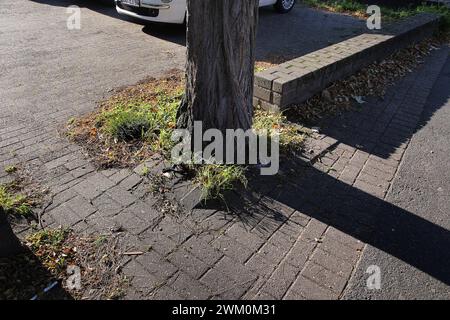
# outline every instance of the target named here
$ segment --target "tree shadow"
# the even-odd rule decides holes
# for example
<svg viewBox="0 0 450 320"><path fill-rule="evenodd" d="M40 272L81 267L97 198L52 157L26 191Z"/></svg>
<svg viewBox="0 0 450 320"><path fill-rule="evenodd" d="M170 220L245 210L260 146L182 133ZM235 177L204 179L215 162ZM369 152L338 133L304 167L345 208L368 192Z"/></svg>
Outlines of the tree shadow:
<svg viewBox="0 0 450 320"><path fill-rule="evenodd" d="M367 103L353 108L353 110L334 116L328 117L312 125L320 127L321 134L337 140L332 147L342 144L364 151L384 159L388 159L401 147L406 145L415 133L421 130L428 122L437 110L441 108L450 98L450 92L446 90L440 90L446 94L433 97L427 111L423 112L427 98L420 94L424 90L430 90L430 87L419 87L413 83L417 73L411 73L401 80L399 84L389 87L384 98L372 97L365 98ZM418 71L425 67L430 67L429 63L433 61L432 55ZM440 82L445 83L450 80L448 73ZM450 60L448 60L443 70L450 70ZM419 77L428 77L429 75L420 72ZM414 84L403 90L407 83Z"/></svg>
<svg viewBox="0 0 450 320"><path fill-rule="evenodd" d="M114 18L131 22L131 23L144 24L140 21L127 16L119 15L115 8L114 0L96 0L92 1L88 0L30 0L30 1L41 4L46 5L63 7L67 7L75 5L81 8L86 8L92 11Z"/></svg>
<svg viewBox="0 0 450 320"><path fill-rule="evenodd" d="M428 274L450 286L450 231L392 204L338 180L319 170L300 159L284 163L282 171L286 173L283 178L277 177L259 176L251 179L249 190L236 192L227 195L226 206L212 202L203 207L209 209L214 208L219 209L224 218L230 220L236 217L252 232L262 233L275 230L284 223L295 225L289 218L294 210L309 217L314 218L343 232L361 241L379 249Z"/></svg>
<svg viewBox="0 0 450 320"><path fill-rule="evenodd" d="M238 218L252 232L272 232L284 223L296 225L289 217L294 210L309 217L314 218L397 258L450 286L450 231L421 217L341 181L322 171L300 158L290 159L281 159L280 176L260 176L258 171L251 176L248 190L239 190L227 196L227 205L220 206L216 203L210 203L208 208L218 208L226 219ZM439 78L423 113L416 132L428 122L437 110L447 105L450 98L447 88L450 81L450 60L448 60ZM347 144L355 144L353 132L347 128L347 132L340 138ZM377 152L377 156L386 156L395 149L395 145L384 154ZM394 140L394 144L402 143L402 139ZM393 95L397 90L393 86ZM366 106L370 112L372 106Z"/></svg>

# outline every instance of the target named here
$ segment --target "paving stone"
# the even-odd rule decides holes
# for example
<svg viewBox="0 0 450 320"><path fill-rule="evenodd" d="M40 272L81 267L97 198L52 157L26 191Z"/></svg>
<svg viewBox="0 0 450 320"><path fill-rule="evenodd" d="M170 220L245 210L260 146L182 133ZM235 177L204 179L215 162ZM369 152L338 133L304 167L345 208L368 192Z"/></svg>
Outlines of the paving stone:
<svg viewBox="0 0 450 320"><path fill-rule="evenodd" d="M67 201L65 205L66 205L73 211L77 213L77 215L83 219L87 217L96 211L98 210L93 206L85 199L79 196L77 196Z"/></svg>
<svg viewBox="0 0 450 320"><path fill-rule="evenodd" d="M300 240L298 240L294 245L287 255L285 261L290 264L297 268L303 268L303 267L307 261L310 255L313 251L317 244L314 242L307 242Z"/></svg>
<svg viewBox="0 0 450 320"><path fill-rule="evenodd" d="M293 233L290 234L282 232L281 229L284 225L281 228L272 235L268 242L269 243L277 247L285 247L289 248L293 246L293 245L296 241L299 235L295 236L291 234Z"/></svg>
<svg viewBox="0 0 450 320"><path fill-rule="evenodd" d="M150 206L143 202L139 200L133 204L124 210L124 211L129 212L141 219L146 225L152 226L156 224L157 220L161 217L161 213L158 212Z"/></svg>
<svg viewBox="0 0 450 320"><path fill-rule="evenodd" d="M361 251L360 249L356 249L341 245L340 243L335 241L332 237L324 237L322 242L317 246L321 249L336 257L346 261L353 265L358 259L360 255Z"/></svg>
<svg viewBox="0 0 450 320"><path fill-rule="evenodd" d="M105 213L109 216L111 217L116 215L117 214L123 209L122 205L117 202L111 198L108 194L104 193L98 197L93 200L92 203L98 210L100 210Z"/></svg>
<svg viewBox="0 0 450 320"><path fill-rule="evenodd" d="M295 211L291 216L287 224L290 224L297 225L304 228L305 227L307 226L311 219L310 217L298 211Z"/></svg>
<svg viewBox="0 0 450 320"><path fill-rule="evenodd" d="M258 252L260 255L264 257L264 259L270 260L272 263L277 264L280 262L290 249L289 247L277 247L270 243L266 243Z"/></svg>
<svg viewBox="0 0 450 320"><path fill-rule="evenodd" d="M231 228L227 230L225 234L232 239L236 240L238 242L251 250L256 250L260 248L264 242L264 240L255 234L250 230L245 229L245 227L238 223L235 223Z"/></svg>
<svg viewBox="0 0 450 320"><path fill-rule="evenodd" d="M70 161L65 163L64 166L69 170L73 170L79 168L79 167L88 166L88 162L84 158L80 158L76 157L76 158Z"/></svg>
<svg viewBox="0 0 450 320"><path fill-rule="evenodd" d="M121 182L121 181L125 179L132 174L131 170L127 169L121 169L121 170L115 173L111 176L108 178L112 181L117 184Z"/></svg>
<svg viewBox="0 0 450 320"><path fill-rule="evenodd" d="M157 230L164 234L172 240L179 245L186 241L191 235L192 237L193 232L182 225L178 223L171 218L167 216L162 220L161 220L157 226L153 230Z"/></svg>
<svg viewBox="0 0 450 320"><path fill-rule="evenodd" d="M362 180L358 180L354 183L354 187L369 194L379 198L383 199L387 191L386 189L373 185Z"/></svg>
<svg viewBox="0 0 450 320"><path fill-rule="evenodd" d="M386 191L389 189L390 183L389 181L385 181L380 177L374 177L371 175L364 173L366 172L361 172L357 179L357 183L359 181L375 186L378 190L379 189Z"/></svg>
<svg viewBox="0 0 450 320"><path fill-rule="evenodd" d="M356 167L351 165L347 165L339 177L339 181L340 180L350 185L352 185L355 181L358 175L362 168L362 166L360 167Z"/></svg>
<svg viewBox="0 0 450 320"><path fill-rule="evenodd" d="M54 222L58 225L64 227L70 227L81 221L81 217L80 217L68 207L63 204L63 205L60 206L48 212L47 214L51 216Z"/></svg>
<svg viewBox="0 0 450 320"><path fill-rule="evenodd" d="M274 297L278 300L282 299L285 294L289 288L296 279L297 274L300 272L300 269L296 268L291 265L287 263L281 263L277 268L270 278L262 288L262 292L266 293Z"/></svg>
<svg viewBox="0 0 450 320"><path fill-rule="evenodd" d="M200 283L200 281L194 279L188 275L182 272L180 272L173 277L173 281L168 282L168 285L176 292L181 296L186 299L195 300L205 300L212 296L212 294L207 288L207 287Z"/></svg>
<svg viewBox="0 0 450 320"><path fill-rule="evenodd" d="M199 281L209 288L212 293L214 297L227 300L236 300L240 298L245 292L245 288L237 283L232 279L223 274L220 269L215 268L211 268Z"/></svg>
<svg viewBox="0 0 450 320"><path fill-rule="evenodd" d="M247 268L258 275L262 277L265 277L271 274L275 269L278 263L268 259L266 258L265 254L255 253L245 264Z"/></svg>
<svg viewBox="0 0 450 320"><path fill-rule="evenodd" d="M333 227L329 227L325 233L325 237L339 242L353 249L358 250L362 250L364 247L364 243L357 239Z"/></svg>
<svg viewBox="0 0 450 320"><path fill-rule="evenodd" d="M127 177L119 183L119 186L125 190L131 190L136 187L139 183L141 183L143 179L138 175L134 173L133 173Z"/></svg>
<svg viewBox="0 0 450 320"><path fill-rule="evenodd" d="M216 265L215 268L222 274L234 280L238 284L244 286L252 283L259 277L249 270L247 266L237 263L228 257L224 256Z"/></svg>
<svg viewBox="0 0 450 320"><path fill-rule="evenodd" d="M111 218L114 222L116 226L129 232L135 235L139 234L150 227L151 225L142 220L132 213L127 211L122 211L122 212L115 216Z"/></svg>
<svg viewBox="0 0 450 320"><path fill-rule="evenodd" d="M316 242L316 240L321 238L323 234L328 227L325 223L321 222L316 219L311 219L310 223L308 224L303 232L300 237L300 240L307 242Z"/></svg>
<svg viewBox="0 0 450 320"><path fill-rule="evenodd" d="M132 260L122 269L124 274L130 281L132 288L134 288L144 295L148 294L161 285L160 280L155 277L148 272L143 266L136 262L137 261Z"/></svg>
<svg viewBox="0 0 450 320"><path fill-rule="evenodd" d="M301 275L336 293L339 294L342 292L347 282L347 278L342 277L335 273L329 270L324 267L313 262L308 262L304 269L302 270Z"/></svg>
<svg viewBox="0 0 450 320"><path fill-rule="evenodd" d="M91 183L86 180L83 180L82 182L78 184L71 188L86 199L92 200L104 192L97 186L92 185Z"/></svg>
<svg viewBox="0 0 450 320"><path fill-rule="evenodd" d="M348 279L354 267L350 263L340 259L320 249L314 251L311 257L311 261L323 267L344 278Z"/></svg>
<svg viewBox="0 0 450 320"><path fill-rule="evenodd" d="M137 200L137 198L130 193L124 190L117 186L106 191L107 194L113 199L120 204L125 207L129 206Z"/></svg>
<svg viewBox="0 0 450 320"><path fill-rule="evenodd" d="M68 170L71 170L70 173L74 178L80 178L86 176L86 175L95 171L95 169L94 167L90 165L86 165L75 169L74 170L70 169Z"/></svg>
<svg viewBox="0 0 450 320"><path fill-rule="evenodd" d="M212 246L216 248L223 254L241 263L243 263L248 260L248 258L252 255L253 251L243 245L242 245L233 239L227 236L223 235L218 238L212 242Z"/></svg>
<svg viewBox="0 0 450 320"><path fill-rule="evenodd" d="M338 298L338 294L328 289L324 288L320 286L316 283L302 276L299 276L286 296L286 299L298 298L298 300L302 299L315 300L334 300Z"/></svg>
<svg viewBox="0 0 450 320"><path fill-rule="evenodd" d="M192 236L180 247L191 253L198 258L210 266L213 266L223 255L219 250L213 247L213 246L202 239L195 236Z"/></svg>
<svg viewBox="0 0 450 320"><path fill-rule="evenodd" d="M145 243L148 247L156 251L162 255L162 256L166 256L175 250L178 246L178 244L163 233L158 231L154 231L150 229L148 229L139 234L139 237L143 243Z"/></svg>
<svg viewBox="0 0 450 320"><path fill-rule="evenodd" d="M110 217L108 212L104 212L100 210L98 210L98 211L86 218L85 221L91 226L98 230L99 232L112 231L118 228L118 226L114 220Z"/></svg>
<svg viewBox="0 0 450 320"><path fill-rule="evenodd" d="M178 268L176 267L168 261L164 259L161 255L154 251L150 251L143 254L137 257L136 260L139 263L152 275L156 278L160 280L161 283L165 281L178 271Z"/></svg>
<svg viewBox="0 0 450 320"><path fill-rule="evenodd" d="M78 157L77 156L75 153L71 153L61 157L45 163L46 168L50 170L62 165L66 164L66 163L74 160Z"/></svg>
<svg viewBox="0 0 450 320"><path fill-rule="evenodd" d="M163 300L165 301L170 300L168 301L175 300L182 300L182 297L174 290L168 286L165 285L161 287L157 289L156 289L154 293L150 294L150 299L155 300Z"/></svg>

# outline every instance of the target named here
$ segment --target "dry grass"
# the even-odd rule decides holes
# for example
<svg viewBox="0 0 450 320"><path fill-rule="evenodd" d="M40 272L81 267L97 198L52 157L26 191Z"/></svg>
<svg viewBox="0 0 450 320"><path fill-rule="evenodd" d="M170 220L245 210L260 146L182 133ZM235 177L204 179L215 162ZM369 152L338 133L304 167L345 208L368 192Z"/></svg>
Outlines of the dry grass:
<svg viewBox="0 0 450 320"><path fill-rule="evenodd" d="M24 244L29 250L22 254L9 258L0 258L0 285L2 289L0 293L0 299L30 299L37 294L37 299L116 299L121 297L127 284L125 277L120 272L120 254L116 248L117 239L110 236L90 237L78 237L72 231L65 229L46 229L31 234L25 239ZM67 282L69 275L67 271L68 266L76 266L80 268L81 274L81 290L72 289L67 287ZM55 281L59 284L47 293L43 292L44 288Z"/></svg>
<svg viewBox="0 0 450 320"><path fill-rule="evenodd" d="M424 41L419 44L411 46L396 53L379 62L375 62L357 73L343 80L334 83L321 93L316 95L299 105L292 105L286 112L289 120L305 124L315 124L323 118L351 110L355 104L355 99L373 96L384 97L387 88L406 75L411 72L421 64L426 56L440 45L438 40L433 39Z"/></svg>

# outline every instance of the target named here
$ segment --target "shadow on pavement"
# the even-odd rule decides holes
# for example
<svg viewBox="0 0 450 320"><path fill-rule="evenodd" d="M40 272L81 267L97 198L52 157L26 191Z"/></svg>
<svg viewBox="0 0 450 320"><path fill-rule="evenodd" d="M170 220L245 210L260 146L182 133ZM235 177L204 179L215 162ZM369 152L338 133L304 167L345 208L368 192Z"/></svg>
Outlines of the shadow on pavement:
<svg viewBox="0 0 450 320"><path fill-rule="evenodd" d="M219 208L225 212L226 220L237 216L252 232L262 232L266 229L273 230L273 224L279 226L284 223L293 223L288 220L288 213L280 210L283 206L287 206L299 212L336 228L349 235L383 251L409 264L450 286L450 231L426 220L414 214L344 183L316 169L299 159L288 164L284 163L282 171L288 172L284 180L277 177L265 177L259 176L250 183L250 191L230 194L227 201L227 208L217 206L217 202L209 204L207 208ZM277 203L284 205L277 208ZM261 197L267 191L267 196Z"/></svg>

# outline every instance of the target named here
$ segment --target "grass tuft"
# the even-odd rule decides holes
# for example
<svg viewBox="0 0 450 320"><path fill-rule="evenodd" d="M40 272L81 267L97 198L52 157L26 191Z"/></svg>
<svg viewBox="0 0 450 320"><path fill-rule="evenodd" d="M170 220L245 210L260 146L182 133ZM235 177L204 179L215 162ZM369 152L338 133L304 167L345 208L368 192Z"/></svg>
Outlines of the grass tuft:
<svg viewBox="0 0 450 320"><path fill-rule="evenodd" d="M144 151L150 148L153 153L160 153L168 159L175 142L170 139L176 126L176 116L184 91L183 76L179 72L162 79L151 79L135 86L129 87L102 103L101 111L90 115L83 120L74 121L68 126L73 133L71 137L83 141L90 150L93 146L98 145L94 152L102 152L100 159L110 158L115 160L110 163L121 163L122 159L127 159L129 163L142 162L150 155ZM246 186L247 180L245 176L246 166L230 165L204 165L191 167L195 181L202 187L202 199L222 198L225 191L232 189L238 184ZM306 134L301 126L288 122L283 114L269 112L257 109L254 116L254 130L259 131L265 130L269 135L279 133L281 151L299 150ZM272 65L270 62L260 63L261 70ZM147 175L150 171L145 167L141 175ZM113 156L109 157L113 152L117 152Z"/></svg>
<svg viewBox="0 0 450 320"><path fill-rule="evenodd" d="M4 170L5 170L6 173L11 174L17 172L17 170L18 170L16 166L10 165L11 166L6 166Z"/></svg>
<svg viewBox="0 0 450 320"><path fill-rule="evenodd" d="M269 136L270 136L278 132L279 136L280 151L283 153L295 152L300 150L308 132L307 129L297 124L290 122L284 114L280 112L267 111L260 108L255 110L253 122L253 127L256 132L261 131L266 131Z"/></svg>
<svg viewBox="0 0 450 320"><path fill-rule="evenodd" d="M65 242L69 233L69 230L60 228L61 229L47 229L39 231L30 235L26 239L26 244L32 251L36 253L39 258L42 262L49 270L59 272L63 269L66 264L68 259L71 259L72 251L65 247Z"/></svg>
<svg viewBox="0 0 450 320"><path fill-rule="evenodd" d="M213 165L212 164L199 166L196 170L196 175L195 179L200 185L202 189L201 198L203 200L207 200L220 198L223 199L223 194L227 191L232 190L236 187L237 183L246 187L248 182L245 174L246 168L245 166L233 165Z"/></svg>
<svg viewBox="0 0 450 320"><path fill-rule="evenodd" d="M450 10L448 7L441 5L425 5L413 6L409 5L404 7L394 8L383 6L381 6L381 10L382 16L388 20L397 20L402 19L421 13L433 13L442 15L441 27L441 31L446 32L450 31ZM361 18L367 16L366 12L368 5L352 0L303 0L309 6L323 9L334 12L347 13L357 16Z"/></svg>

